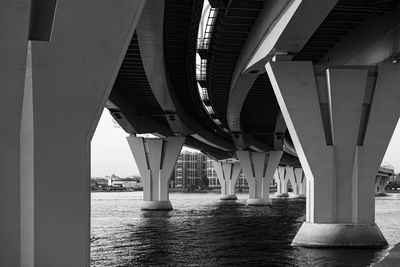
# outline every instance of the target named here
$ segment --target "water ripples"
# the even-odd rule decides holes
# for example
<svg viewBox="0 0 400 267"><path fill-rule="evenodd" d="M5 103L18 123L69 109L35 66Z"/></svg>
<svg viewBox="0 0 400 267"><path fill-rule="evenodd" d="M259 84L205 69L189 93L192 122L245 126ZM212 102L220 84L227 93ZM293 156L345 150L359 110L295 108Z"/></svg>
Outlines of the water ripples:
<svg viewBox="0 0 400 267"><path fill-rule="evenodd" d="M169 212L159 211L140 211L141 192L130 192L128 193L92 193L92 235L94 239L91 245L91 266L321 266L365 266L377 260L385 254L387 250L343 250L294 248L289 245L305 218L305 200L293 199L272 199L273 207L245 207L246 194L238 194L239 201L218 202L218 194L186 194L172 193L170 197L175 209ZM400 199L395 197L377 201L377 222L391 245L399 240L400 216L396 209L400 203ZM393 224L381 219L390 217Z"/></svg>

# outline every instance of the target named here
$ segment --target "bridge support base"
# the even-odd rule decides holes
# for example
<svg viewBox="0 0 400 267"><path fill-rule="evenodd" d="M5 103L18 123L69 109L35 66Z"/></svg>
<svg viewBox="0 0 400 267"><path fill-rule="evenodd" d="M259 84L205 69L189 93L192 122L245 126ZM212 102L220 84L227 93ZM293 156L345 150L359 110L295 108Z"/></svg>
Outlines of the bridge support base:
<svg viewBox="0 0 400 267"><path fill-rule="evenodd" d="M241 151L237 151L236 153L240 161L241 166L244 171L249 187L249 198L246 205L258 205L256 206L265 205L271 205L271 202L269 198L269 187L271 183L273 176L282 156L283 151L257 152Z"/></svg>
<svg viewBox="0 0 400 267"><path fill-rule="evenodd" d="M230 194L232 195L222 195L220 196L220 200L237 200L237 196L234 194Z"/></svg>
<svg viewBox="0 0 400 267"><path fill-rule="evenodd" d="M311 223L305 222L303 224L292 242L292 246L312 247L316 248L329 247L351 247L374 248L383 248L389 246L377 225L375 223L371 224L340 224L318 223Z"/></svg>
<svg viewBox="0 0 400 267"><path fill-rule="evenodd" d="M304 194L296 194L292 196L292 198L303 199L307 198L306 197L306 195Z"/></svg>
<svg viewBox="0 0 400 267"><path fill-rule="evenodd" d="M141 210L173 210L173 208L171 203L168 199L168 201L145 201L145 199L142 203L141 208Z"/></svg>
<svg viewBox="0 0 400 267"><path fill-rule="evenodd" d="M270 199L251 199L251 198L246 201L246 205L251 206L267 206L272 205L272 203Z"/></svg>

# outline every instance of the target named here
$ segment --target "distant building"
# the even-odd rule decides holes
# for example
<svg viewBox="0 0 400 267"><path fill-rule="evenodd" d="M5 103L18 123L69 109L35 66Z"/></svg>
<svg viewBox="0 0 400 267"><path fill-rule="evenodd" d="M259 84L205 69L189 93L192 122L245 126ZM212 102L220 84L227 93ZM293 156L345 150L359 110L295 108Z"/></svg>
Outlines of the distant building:
<svg viewBox="0 0 400 267"><path fill-rule="evenodd" d="M143 188L143 183L140 176L131 176L126 178L122 178L114 174L110 176L106 176L103 178L97 177L91 179L91 187L94 188L100 189L123 188Z"/></svg>
<svg viewBox="0 0 400 267"><path fill-rule="evenodd" d="M236 184L236 187L248 187L248 185L244 172L243 174L243 170L242 169L237 182Z"/></svg>
<svg viewBox="0 0 400 267"><path fill-rule="evenodd" d="M143 184L140 179L130 178L111 178L111 185L112 187L127 188L142 188L143 186Z"/></svg>
<svg viewBox="0 0 400 267"><path fill-rule="evenodd" d="M207 176L209 180L209 187L220 187L220 185L215 169L213 165L213 160L209 158L207 158Z"/></svg>
<svg viewBox="0 0 400 267"><path fill-rule="evenodd" d="M110 179L103 178L97 177L95 178L91 178L91 188L105 188L111 186L111 182Z"/></svg>
<svg viewBox="0 0 400 267"><path fill-rule="evenodd" d="M194 185L199 186L201 185L201 181L203 177L206 177L206 157L203 153L195 152L183 151L179 156L177 162L175 166L174 181L174 187L189 187Z"/></svg>

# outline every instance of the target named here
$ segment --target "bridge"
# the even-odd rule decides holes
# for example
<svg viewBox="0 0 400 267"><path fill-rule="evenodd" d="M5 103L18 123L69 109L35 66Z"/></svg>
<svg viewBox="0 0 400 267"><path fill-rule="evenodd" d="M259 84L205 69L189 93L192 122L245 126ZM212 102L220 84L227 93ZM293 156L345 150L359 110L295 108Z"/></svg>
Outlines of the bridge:
<svg viewBox="0 0 400 267"><path fill-rule="evenodd" d="M209 0L210 7L197 0L100 0L96 1L74 0L5 0L0 3L0 76L2 105L0 115L1 128L0 176L4 185L0 189L0 237L0 264L6 266L90 266L90 142L104 106L129 135L128 142L144 181L143 209L172 209L168 194L168 182L178 155L183 145L198 149L214 159L228 197L235 192L229 191L241 168L245 173L250 189L248 205L269 205L268 186L275 173L284 180L291 180L299 195L306 193L306 219L291 245L311 247L383 247L388 244L375 223L374 193L377 186L376 175L400 114L400 90L399 7L396 0L267 0ZM152 133L159 138L146 138L139 135Z"/></svg>

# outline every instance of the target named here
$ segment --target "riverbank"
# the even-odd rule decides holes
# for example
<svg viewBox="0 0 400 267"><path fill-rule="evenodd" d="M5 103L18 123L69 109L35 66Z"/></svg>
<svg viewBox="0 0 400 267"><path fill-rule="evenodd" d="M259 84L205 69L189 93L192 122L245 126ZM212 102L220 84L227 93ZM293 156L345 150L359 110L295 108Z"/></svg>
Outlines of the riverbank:
<svg viewBox="0 0 400 267"><path fill-rule="evenodd" d="M182 193L210 193L214 192L216 193L221 191L221 188L217 187L214 188L202 189L178 188L169 188L169 192L171 193L175 192ZM96 189L92 189L91 192L128 192L139 191L143 191L143 188L122 188L118 187L116 188L108 188ZM243 188L237 188L236 191L238 193L248 193L249 189L245 187L241 187ZM270 193L273 193L277 191L276 187L270 187L269 190Z"/></svg>
<svg viewBox="0 0 400 267"><path fill-rule="evenodd" d="M143 188L132 188L116 187L112 188L111 186L111 188L93 189L92 187L91 192L128 192L143 191Z"/></svg>
<svg viewBox="0 0 400 267"><path fill-rule="evenodd" d="M198 189L184 188L180 188L176 187L174 188L169 188L169 192L188 193L213 193L213 192L217 193L221 192L221 188L217 187L212 187L204 189ZM235 190L239 193L248 193L248 188L242 187L244 188L238 188ZM270 188L270 192L273 192L275 191L271 191L271 189Z"/></svg>

